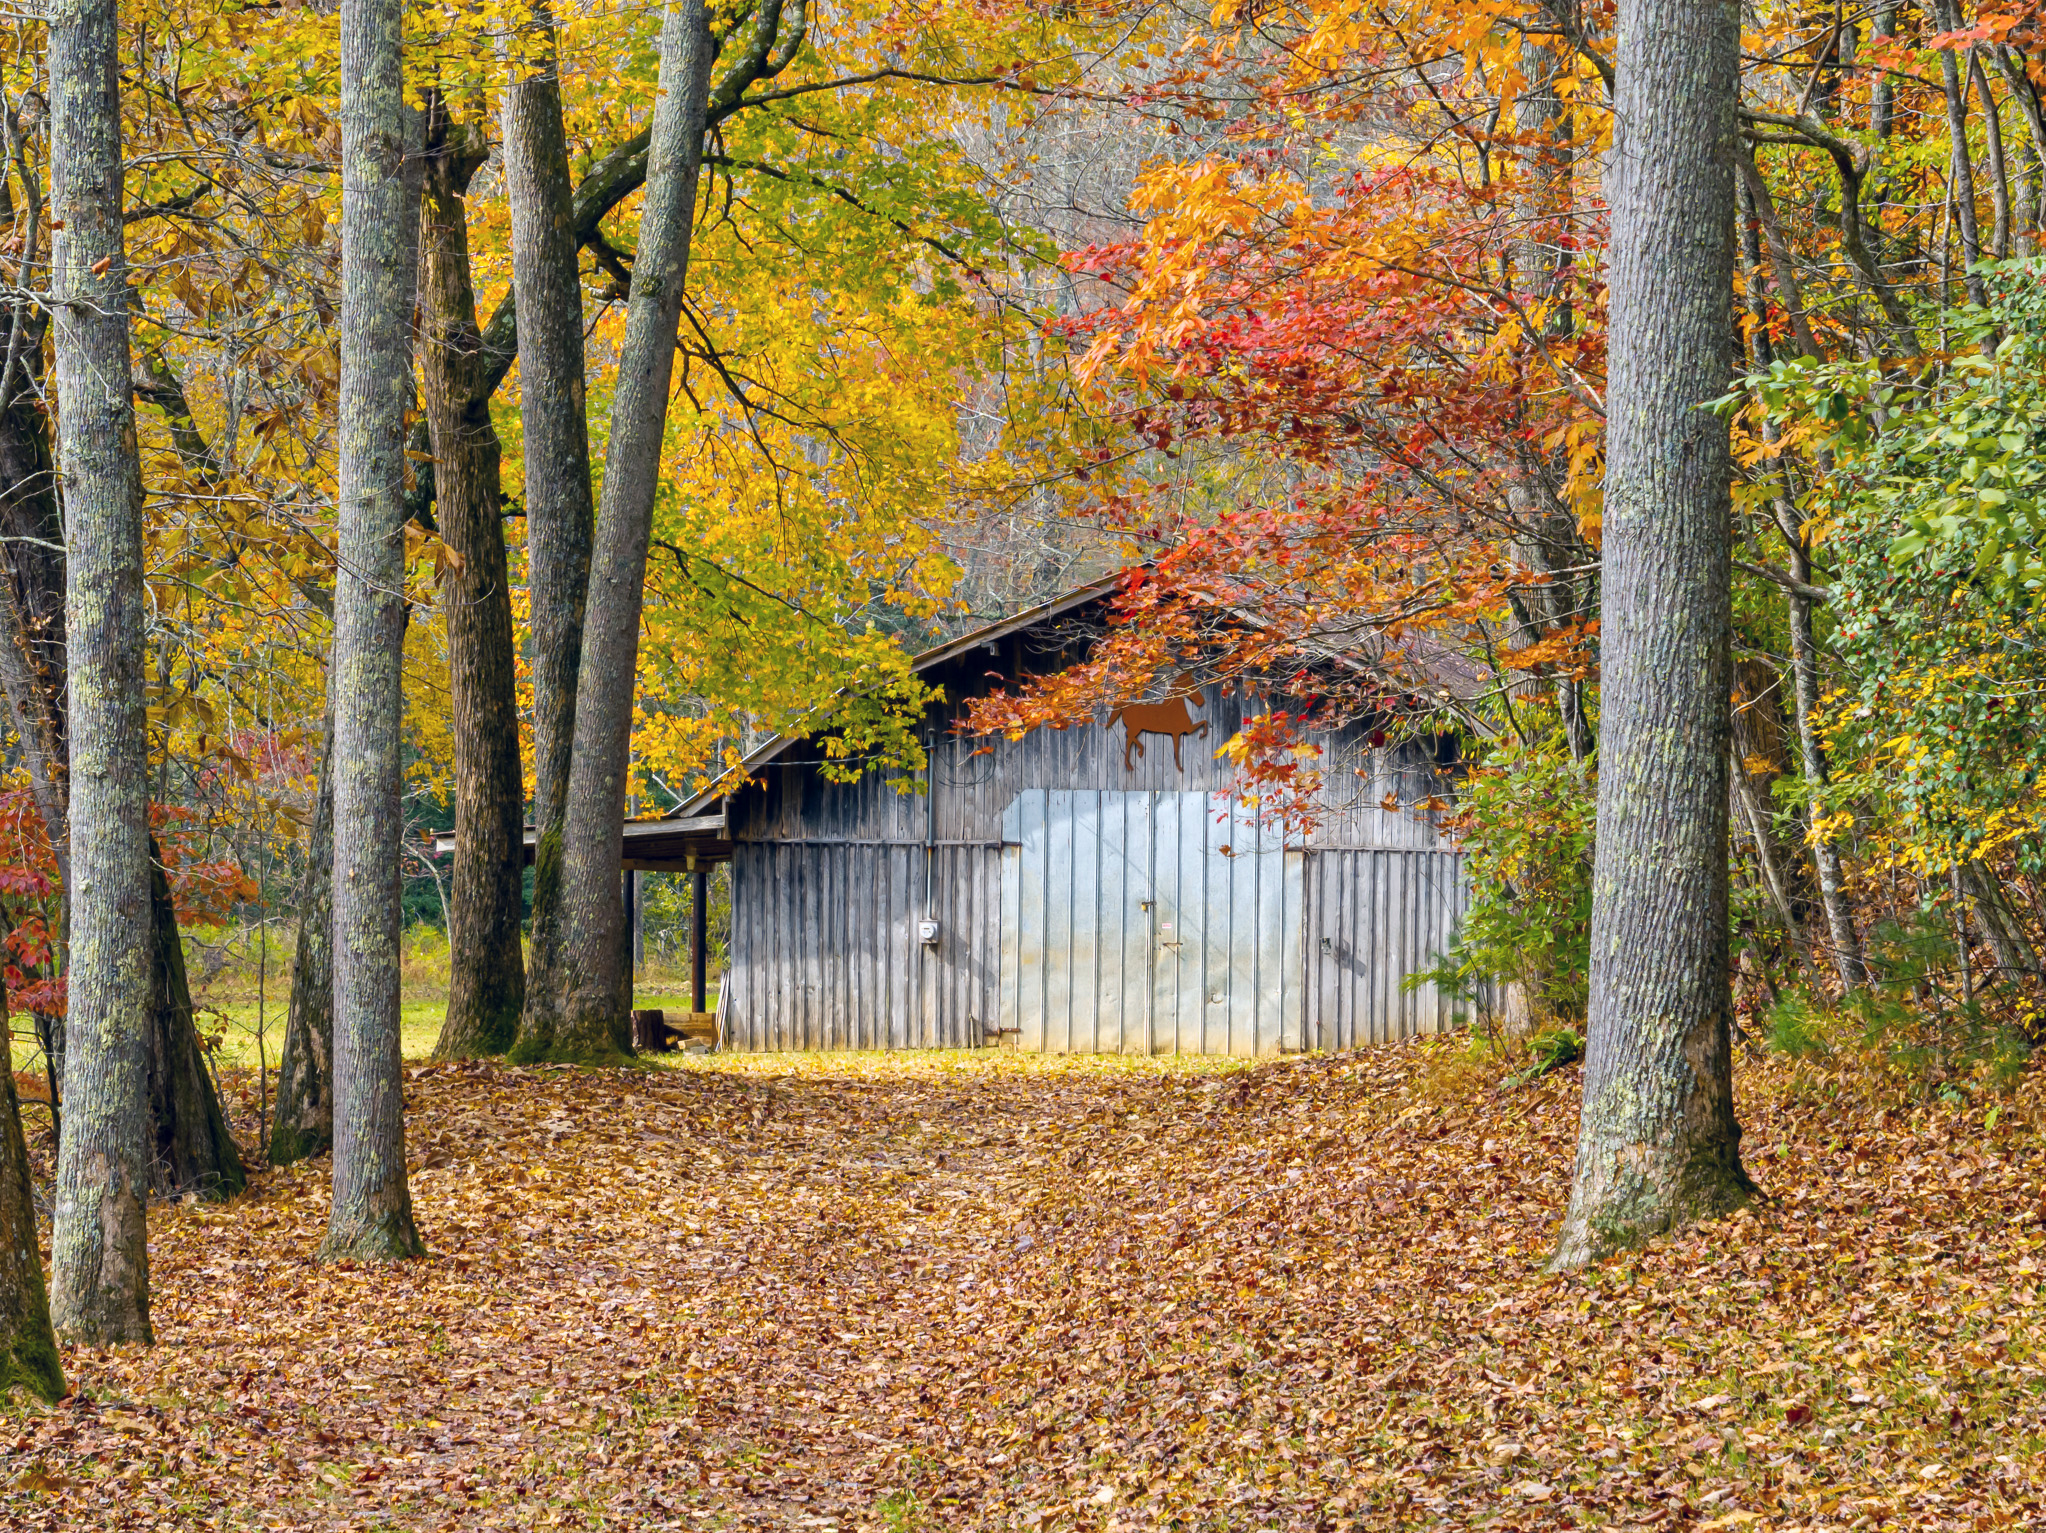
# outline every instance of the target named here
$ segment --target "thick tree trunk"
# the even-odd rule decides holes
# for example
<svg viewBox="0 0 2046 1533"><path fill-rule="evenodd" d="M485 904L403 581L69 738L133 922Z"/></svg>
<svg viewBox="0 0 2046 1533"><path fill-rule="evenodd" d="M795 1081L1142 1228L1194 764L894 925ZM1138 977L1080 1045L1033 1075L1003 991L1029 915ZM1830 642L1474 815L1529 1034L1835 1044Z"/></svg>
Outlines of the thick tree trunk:
<svg viewBox="0 0 2046 1533"><path fill-rule="evenodd" d="M510 210L521 383L530 628L533 648L534 823L538 831L526 993L527 1031L550 1036L559 1007L561 835L568 786L593 518L583 373L582 307L570 170L562 116L555 37L550 13L543 2L514 42L513 79L503 97L504 172Z"/></svg>
<svg viewBox="0 0 2046 1533"><path fill-rule="evenodd" d="M1621 0L1611 171L1609 430L1605 509L1602 718L1587 1054L1575 1181L1554 1264L1571 1269L1682 1223L1727 1212L1751 1197L1732 1100L1727 912L1731 471L1726 422L1704 406L1725 391L1732 369L1733 228L1739 9L1734 0Z"/></svg>
<svg viewBox="0 0 2046 1533"><path fill-rule="evenodd" d="M682 0L668 8L663 29L660 95L653 122L646 192L624 347L615 387L605 478L593 549L564 835L562 1009L549 1035L529 1031L520 1041L519 1056L606 1061L631 1051L629 1012L620 1005L622 953L620 824L625 803L644 574L701 160L712 53L703 0Z"/></svg>
<svg viewBox="0 0 2046 1533"><path fill-rule="evenodd" d="M149 1086L152 1128L152 1188L163 1196L194 1192L211 1199L226 1199L246 1189L247 1175L225 1117L197 1034L188 979L171 891L152 838L150 879L154 956L151 964Z"/></svg>
<svg viewBox="0 0 2046 1533"><path fill-rule="evenodd" d="M330 701L325 723L315 808L309 835L307 864L298 902L299 922L286 1033L280 1059L275 1110L270 1128L268 1158L273 1165L285 1165L323 1153L331 1146L333 1130L333 861L333 715Z"/></svg>
<svg viewBox="0 0 2046 1533"><path fill-rule="evenodd" d="M12 401L0 414L0 560L0 684L29 771L32 794L51 839L64 889L69 890L68 746L64 736L63 692L65 688L63 531L55 490L55 473L43 416L30 383L42 343L40 324L22 342L32 355L18 359Z"/></svg>
<svg viewBox="0 0 2046 1533"><path fill-rule="evenodd" d="M434 1054L442 1059L505 1053L513 1042L525 997L521 943L524 796L515 687L515 647L499 484L500 444L490 415L489 363L476 322L464 199L469 180L489 152L483 133L452 122L445 97L435 92L429 107L421 238L423 390L433 445L437 522L456 563L444 580L455 762L455 847L449 924L451 971L447 1014Z"/></svg>
<svg viewBox="0 0 2046 1533"><path fill-rule="evenodd" d="M11 402L0 410L0 620L0 681L29 772L32 793L52 846L68 901L71 873L64 611L67 571L45 420L34 407L34 356L17 357ZM228 1196L246 1184L240 1156L216 1111L191 1124L176 1119L180 1104L218 1102L199 1050L173 905L152 899L154 972L149 1068L154 1144L179 1147L176 1157L155 1159L152 1182L159 1192L196 1190L207 1196ZM32 334L19 350L34 352L41 344ZM55 1027L58 1058L61 1054L62 1021Z"/></svg>
<svg viewBox="0 0 2046 1533"><path fill-rule="evenodd" d="M18 1386L53 1402L65 1393L42 1268L27 1153L13 1077L11 1042L4 999L0 996L0 1401Z"/></svg>
<svg viewBox="0 0 2046 1533"><path fill-rule="evenodd" d="M334 1155L330 1222L320 1255L330 1259L383 1259L422 1255L406 1180L400 1042L402 643L404 630L404 419L412 397L410 346L418 229L417 161L424 139L402 102L401 7L397 0L341 0L342 245L341 362L336 630L330 680L335 709L334 964Z"/></svg>
<svg viewBox="0 0 2046 1533"><path fill-rule="evenodd" d="M68 533L66 624L69 671L71 887L64 1097L67 1121L59 1153L53 1245L52 1314L58 1333L89 1345L150 1341L147 1246L149 1002L151 946L141 481L129 371L128 304L124 253L117 15L113 0L61 0L49 13L53 222L63 225L53 256L58 437Z"/></svg>

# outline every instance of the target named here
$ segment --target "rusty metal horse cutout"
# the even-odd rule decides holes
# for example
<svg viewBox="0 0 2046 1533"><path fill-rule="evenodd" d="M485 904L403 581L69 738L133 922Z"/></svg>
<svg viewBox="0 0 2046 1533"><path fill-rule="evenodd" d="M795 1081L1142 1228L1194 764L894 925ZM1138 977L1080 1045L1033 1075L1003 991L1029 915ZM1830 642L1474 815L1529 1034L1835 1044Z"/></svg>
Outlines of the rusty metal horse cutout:
<svg viewBox="0 0 2046 1533"><path fill-rule="evenodd" d="M1111 729L1120 719L1126 727L1125 766L1128 771L1134 770L1131 754L1146 755L1141 736L1148 734L1171 735L1176 769L1183 771L1180 746L1182 737L1191 734L1204 738L1210 734L1209 721L1194 721L1188 710L1189 694L1175 694L1158 703L1128 703L1114 711L1106 722ZM1189 695L1196 706L1205 706L1198 693Z"/></svg>

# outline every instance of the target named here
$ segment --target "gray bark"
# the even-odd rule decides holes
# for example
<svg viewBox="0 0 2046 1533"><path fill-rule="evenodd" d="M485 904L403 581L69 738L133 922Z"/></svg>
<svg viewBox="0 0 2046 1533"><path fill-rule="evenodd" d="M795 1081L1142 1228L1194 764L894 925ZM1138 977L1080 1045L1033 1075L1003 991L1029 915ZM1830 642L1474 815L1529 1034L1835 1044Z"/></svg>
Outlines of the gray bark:
<svg viewBox="0 0 2046 1533"><path fill-rule="evenodd" d="M0 568L0 683L22 747L35 802L51 843L67 902L71 889L65 635L66 563L46 421L39 406L41 326L23 321L41 310L18 305L8 331L0 416ZM210 1197L228 1197L245 1185L245 1174L198 1046L173 903L153 897L155 970L152 975L149 1082L155 1141L151 1184L159 1194L193 1190ZM180 386L159 358L151 358L135 392L164 410L179 454L198 472L211 473L214 461L193 424ZM55 1061L64 1056L62 1018L38 1017ZM31 180L23 182L29 210L41 207ZM31 224L27 257L34 261L35 229ZM4 181L0 181L0 203L10 206Z"/></svg>
<svg viewBox="0 0 2046 1533"><path fill-rule="evenodd" d="M1950 188L1965 267L1964 282L1970 301L1978 305L1986 303L1986 287L1976 268L1983 255L1978 228L1974 168L1968 145L1966 89L1958 60L1952 48L1941 49L1942 81L1950 140ZM1958 8L1949 0L1936 0L1931 9L1936 25L1943 31L1959 30Z"/></svg>
<svg viewBox="0 0 2046 1533"><path fill-rule="evenodd" d="M1794 711L1802 774L1810 785L1823 789L1828 780L1828 764L1816 722L1821 689L1811 587L1810 547L1802 519L1789 492L1788 464L1778 461L1785 493L1772 497L1772 514L1786 545L1791 583L1785 588L1791 649ZM1796 319L1797 344L1807 357L1818 358L1817 343L1803 320L1801 295L1767 188L1749 157L1743 155L1737 190L1744 219L1741 231L1756 365L1767 366L1773 358L1767 331L1757 223L1769 231L1771 256L1778 287ZM1861 950L1837 848L1829 842L1812 845L1811 855L1827 926L1831 959L1845 994L1855 991L1865 978ZM1765 424L1765 434L1773 440L1774 428ZM1846 195L1858 195L1851 183Z"/></svg>
<svg viewBox="0 0 2046 1533"><path fill-rule="evenodd" d="M421 228L422 389L434 452L437 516L441 537L457 559L441 583L448 638L450 703L455 749L455 845L449 920L451 971L446 1018L434 1051L436 1059L502 1054L514 1040L525 994L521 937L524 797L515 678L516 653L499 482L501 447L490 412L490 360L477 328L464 199L471 176L488 155L482 131L454 122L445 95L435 90L429 102Z"/></svg>
<svg viewBox="0 0 2046 1533"><path fill-rule="evenodd" d="M49 16L53 220L64 225L52 252L59 449L68 543L66 602L71 841L70 954L64 1097L67 1121L59 1153L53 1245L52 1317L59 1334L89 1345L151 1341L146 1232L151 905L145 716L142 494L130 378L116 8L112 0L59 0Z"/></svg>
<svg viewBox="0 0 2046 1533"><path fill-rule="evenodd" d="M2009 93L2025 122L2027 130L2019 150L2019 167L2016 179L2014 250L2022 257L2030 257L2039 251L2037 236L2042 210L2042 198L2046 198L2046 116L2042 116L2039 94L2031 82L2023 57L2014 49L2004 45L1991 50L1992 60L2005 80Z"/></svg>
<svg viewBox="0 0 2046 1533"><path fill-rule="evenodd" d="M298 900L299 921L287 1026L279 1066L276 1102L269 1135L268 1158L273 1165L285 1165L323 1153L331 1146L333 1130L333 918L333 716L331 698L324 725L314 816L309 834L307 862Z"/></svg>
<svg viewBox="0 0 2046 1533"><path fill-rule="evenodd" d="M1984 114L1985 140L1985 165L1994 218L1990 255L1999 262L2010 255L2013 216L2009 173L2007 168L1999 109L1979 56L1970 50L1969 73Z"/></svg>
<svg viewBox="0 0 2046 1533"><path fill-rule="evenodd" d="M49 1309L40 1253L27 1152L13 1077L8 1021L4 1005L0 1005L0 1401L19 1386L53 1402L66 1393Z"/></svg>
<svg viewBox="0 0 2046 1533"><path fill-rule="evenodd" d="M1754 1192L1740 1162L1731 1083L1728 864L1731 468L1726 421L1703 406L1724 392L1732 372L1733 223L1740 10L1734 0L1620 0L1614 142L1607 182L1611 210L1608 464L1605 501L1602 724L1591 944L1589 1034L1575 1179L1554 1262L1573 1269L1680 1224L1732 1210Z"/></svg>
<svg viewBox="0 0 2046 1533"><path fill-rule="evenodd" d="M1977 860L1960 865L1956 881L1972 906L1975 922L1992 950L2000 977L2007 982L2021 982L2046 978L2038 957L1994 870Z"/></svg>
<svg viewBox="0 0 2046 1533"><path fill-rule="evenodd" d="M1797 588L1811 581L1810 541L1786 483L1786 493L1772 498L1772 510L1786 544L1789 574L1796 584L1786 591L1794 693L1794 708L1802 774L1812 790L1823 790L1830 782L1830 767L1818 723L1822 689L1813 602ZM1830 955L1844 994L1850 994L1867 983L1866 966L1837 846L1829 839L1814 839L1812 856L1830 940ZM1787 478L1787 465L1778 470Z"/></svg>
<svg viewBox="0 0 2046 1533"><path fill-rule="evenodd" d="M1870 132L1880 142L1886 141L1892 136L1895 120L1895 79L1886 71L1876 73L1871 87ZM1874 39L1894 38L1897 16L1902 7L1892 1L1876 5L1870 33Z"/></svg>
<svg viewBox="0 0 2046 1533"><path fill-rule="evenodd" d="M152 958L150 964L148 1078L151 1190L164 1197L193 1192L212 1201L228 1198L246 1189L247 1175L231 1135L197 1031L187 971L172 896L154 837L149 839Z"/></svg>
<svg viewBox="0 0 2046 1533"><path fill-rule="evenodd" d="M521 387L533 697L535 868L526 997L535 1032L551 1033L558 1002L561 850L592 535L593 512L583 376L582 299L570 169L562 116L555 37L550 11L541 3L519 40L523 47L503 99L504 174L509 202ZM518 79L521 64L534 72Z"/></svg>
<svg viewBox="0 0 2046 1533"><path fill-rule="evenodd" d="M639 248L629 303L626 338L616 381L604 483L592 555L564 833L562 1006L550 1029L524 1033L518 1057L606 1060L631 1051L629 1012L621 1003L622 934L620 821L624 812L645 568L700 168L712 53L703 0L684 0L668 8L663 27L660 95L653 120Z"/></svg>
<svg viewBox="0 0 2046 1533"><path fill-rule="evenodd" d="M342 267L336 630L330 680L335 708L334 897L334 1185L323 1258L386 1259L422 1254L406 1180L399 1027L402 663L404 625L405 417L413 392L410 340L417 258L419 121L402 103L401 7L397 0L341 0Z"/></svg>

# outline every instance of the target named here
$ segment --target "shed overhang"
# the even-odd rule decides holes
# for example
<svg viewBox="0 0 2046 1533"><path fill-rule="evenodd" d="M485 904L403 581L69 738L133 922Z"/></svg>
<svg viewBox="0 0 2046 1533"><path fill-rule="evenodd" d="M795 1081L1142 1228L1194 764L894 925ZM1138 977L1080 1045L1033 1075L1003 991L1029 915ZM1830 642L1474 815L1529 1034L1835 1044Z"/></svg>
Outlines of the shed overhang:
<svg viewBox="0 0 2046 1533"><path fill-rule="evenodd" d="M730 860L732 849L723 812L667 819L626 821L622 827L622 866L629 871L684 871ZM526 826L523 839L523 861L529 865L535 857L538 839L537 827ZM451 832L436 834L433 848L436 859L448 855L455 848L456 836Z"/></svg>

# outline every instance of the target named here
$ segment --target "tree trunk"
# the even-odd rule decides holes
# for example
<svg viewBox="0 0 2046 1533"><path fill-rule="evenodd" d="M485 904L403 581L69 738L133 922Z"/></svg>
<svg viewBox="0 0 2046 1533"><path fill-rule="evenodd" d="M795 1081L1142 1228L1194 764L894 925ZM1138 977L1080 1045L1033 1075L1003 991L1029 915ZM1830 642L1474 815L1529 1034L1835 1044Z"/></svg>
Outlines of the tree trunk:
<svg viewBox="0 0 2046 1533"><path fill-rule="evenodd" d="M592 533L592 502L583 375L582 302L569 163L562 117L555 36L549 10L543 2L515 44L525 45L503 99L504 174L509 205L520 362L530 626L533 648L534 823L538 831L525 1005L535 1018L527 1030L550 1036L559 1005L561 835L568 784ZM535 71L526 79L515 78L521 62Z"/></svg>
<svg viewBox="0 0 2046 1533"><path fill-rule="evenodd" d="M25 1141L14 1082L7 1011L0 995L0 1401L20 1386L53 1403L66 1392L47 1300Z"/></svg>
<svg viewBox="0 0 2046 1533"><path fill-rule="evenodd" d="M1816 723L1820 686L1812 600L1798 589L1811 583L1809 540L1791 495L1788 462L1779 458L1778 470L1785 492L1772 498L1772 514L1785 541L1793 586L1786 590L1793 676L1793 711L1800 750L1800 768L1808 784L1822 788L1827 781L1828 767ZM1817 344L1804 320L1794 274L1766 186L1750 159L1743 154L1736 189L1743 218L1740 231L1755 365L1766 368L1774 358L1767 331L1758 226L1770 226L1772 262L1787 306L1793 306L1799 348L1817 360ZM1854 991L1863 980L1862 956L1837 849L1829 842L1813 842L1811 853L1827 924L1832 960L1845 994ZM1765 437L1774 440L1774 426L1764 423Z"/></svg>
<svg viewBox="0 0 2046 1533"><path fill-rule="evenodd" d="M267 1153L272 1165L285 1165L323 1153L331 1146L333 1130L333 878L333 711L330 697L324 728L315 810L309 836L307 865L298 903L299 919L287 1029L280 1059L276 1100Z"/></svg>
<svg viewBox="0 0 2046 1533"><path fill-rule="evenodd" d="M1781 698L1782 680L1772 666L1756 658L1736 662L1730 763L1736 833L1745 831L1754 850L1758 870L1783 925L1783 933L1801 962L1803 929L1809 915L1809 892L1796 877L1801 863L1795 841L1778 834L1773 807L1773 783L1793 771Z"/></svg>
<svg viewBox="0 0 2046 1533"><path fill-rule="evenodd" d="M1801 768L1809 789L1822 791L1830 782L1830 767L1817 723L1822 693L1812 601L1793 586L1786 591L1793 678L1794 708ZM1830 837L1813 836L1811 852L1828 929L1832 961L1844 994L1851 994L1867 982L1867 971L1838 849ZM1803 586L1811 581L1809 537L1787 492L1773 499L1773 512L1786 542L1791 578ZM1816 820L1821 806L1815 802L1812 813ZM1779 471L1787 476L1788 468L1779 464Z"/></svg>
<svg viewBox="0 0 2046 1533"><path fill-rule="evenodd" d="M1572 262L1569 226L1574 198L1574 117L1558 86L1576 56L1565 39L1576 32L1581 20L1578 0L1542 0L1538 14L1555 32L1524 38L1519 59L1526 85L1512 106L1526 181L1523 203L1528 236L1513 247L1523 304L1542 313L1542 333L1549 340L1567 340L1576 325L1565 282ZM1510 546L1516 563L1532 575L1549 577L1515 593L1522 620L1515 641L1517 647L1535 642L1549 630L1583 620L1585 583L1573 570L1594 562L1572 517L1558 499L1557 488L1567 477L1567 451L1545 453L1530 445L1522 482L1507 492L1519 529ZM1580 680L1545 667L1528 691L1552 685L1564 734L1575 760L1584 760L1594 747Z"/></svg>
<svg viewBox="0 0 2046 1533"><path fill-rule="evenodd" d="M562 1011L549 1033L529 1032L520 1039L520 1057L599 1061L631 1052L629 1013L620 1006L621 916L621 823L625 803L643 585L675 345L691 238L712 56L703 0L681 0L667 9L663 28L660 96L654 113L645 199L623 351L616 381L604 483L593 549L564 833Z"/></svg>
<svg viewBox="0 0 2046 1533"><path fill-rule="evenodd" d="M169 884L153 837L149 843L152 917L155 951L151 966L149 1084L152 1129L152 1189L164 1197L194 1192L211 1199L226 1199L246 1189L247 1175L229 1128L197 1034L187 972Z"/></svg>
<svg viewBox="0 0 2046 1533"><path fill-rule="evenodd" d="M1957 881L1974 910L1975 921L1994 954L2000 978L2012 984L2046 977L2038 956L1994 871L1977 860L1960 865Z"/></svg>
<svg viewBox="0 0 2046 1533"><path fill-rule="evenodd" d="M129 365L116 8L112 0L60 0L49 15L53 221L63 226L52 252L59 442L68 535L66 629L69 670L71 890L64 1096L67 1122L59 1153L53 1238L52 1318L60 1335L94 1346L151 1341L147 1258L149 1000L151 947L141 483Z"/></svg>
<svg viewBox="0 0 2046 1533"><path fill-rule="evenodd" d="M1573 1269L1682 1223L1727 1212L1754 1193L1739 1157L1731 1078L1728 924L1728 809L1731 469L1726 421L1703 406L1725 391L1732 369L1733 220L1740 12L1734 0L1621 0L1611 171L1609 424L1604 537L1603 696L1586 1069L1575 1179L1554 1265Z"/></svg>
<svg viewBox="0 0 2046 1533"><path fill-rule="evenodd" d="M1971 49L1969 60L1969 73L1984 114L1985 140L1985 166L1994 218L1990 249L1991 258L2000 261L2009 257L2013 219L2010 180L2005 157L2000 113L1979 56Z"/></svg>
<svg viewBox="0 0 2046 1533"><path fill-rule="evenodd" d="M1946 48L1940 50L1943 87L1950 140L1950 188L1965 266L1964 283L1971 302L1978 305L1986 304L1986 287L1977 269L1983 255L1978 229L1974 169L1968 144L1966 88L1954 50ZM1931 10L1940 31L1960 30L1958 11L1952 0L1936 0Z"/></svg>
<svg viewBox="0 0 2046 1533"><path fill-rule="evenodd" d="M1886 70L1876 70L1872 79L1870 101L1870 132L1880 144L1888 141L1894 129L1895 117L1895 78ZM1876 5L1870 33L1875 40L1894 38L1897 16L1902 7L1895 0Z"/></svg>
<svg viewBox="0 0 2046 1533"><path fill-rule="evenodd" d="M2037 234L2042 215L2042 200L2046 200L2046 117L2021 55L2009 46L1994 47L1992 57L2005 79L2011 98L2026 121L2027 132L2020 153L2015 218L2014 247L2021 257L2030 257L2038 252Z"/></svg>
<svg viewBox="0 0 2046 1533"><path fill-rule="evenodd" d="M0 617L0 681L29 773L32 795L52 846L67 904L71 889L65 633L66 564L48 424L37 400L43 328L35 305L19 304L10 319L0 370ZM169 971L167 955L175 953L183 969L174 907L152 901L157 930L152 950L160 959L151 984L163 995L184 1000L171 1008L171 1022L151 1028L151 1079L175 1083L175 1089L152 1093L152 1110L169 1113L179 1101L202 1101L213 1095L197 1045L186 986ZM153 1125L156 1143L182 1143L196 1158L187 1161L188 1187L230 1193L245 1181L233 1141L216 1124L188 1125L161 1118ZM53 1021L55 1057L62 1059L62 1019ZM36 226L31 224L26 259L34 262ZM201 442L194 450L210 469L212 460ZM182 452L187 449L188 432L176 434Z"/></svg>
<svg viewBox="0 0 2046 1533"><path fill-rule="evenodd" d="M417 252L419 123L402 101L401 8L397 0L341 0L342 245L341 360L336 628L330 680L334 701L334 1139L332 1203L323 1259L384 1259L423 1255L406 1181L400 1047L402 645L404 629L404 419L413 394L410 337Z"/></svg>
<svg viewBox="0 0 2046 1533"><path fill-rule="evenodd" d="M489 153L483 133L452 122L447 99L437 91L430 96L421 231L423 393L433 442L436 515L442 539L456 557L444 581L455 763L455 843L449 928L451 963L448 1009L433 1055L442 1059L503 1053L512 1045L523 1005L525 980L521 944L524 797L515 684L515 646L499 488L500 443L490 415L489 363L476 322L464 198L470 178Z"/></svg>
<svg viewBox="0 0 2046 1533"><path fill-rule="evenodd" d="M0 414L0 561L0 682L29 774L33 797L51 840L63 887L69 891L68 746L64 737L63 693L65 686L63 533L45 417L37 406L31 368L42 347L40 325L26 341L35 356L20 359L13 400Z"/></svg>

